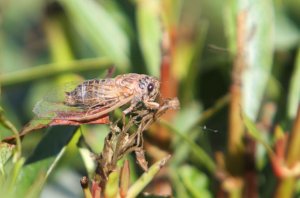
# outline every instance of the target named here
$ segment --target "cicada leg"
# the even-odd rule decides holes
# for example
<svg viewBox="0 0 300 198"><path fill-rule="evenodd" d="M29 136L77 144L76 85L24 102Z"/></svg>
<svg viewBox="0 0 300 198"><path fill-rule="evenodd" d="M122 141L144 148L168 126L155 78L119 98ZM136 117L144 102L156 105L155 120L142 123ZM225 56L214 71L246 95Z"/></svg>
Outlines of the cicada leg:
<svg viewBox="0 0 300 198"><path fill-rule="evenodd" d="M154 110L159 109L160 106L159 103L155 102L148 101L144 101L145 106L150 109Z"/></svg>
<svg viewBox="0 0 300 198"><path fill-rule="evenodd" d="M148 109L154 110L159 109L160 106L159 103L150 101L143 101L144 104L147 108ZM140 101L134 100L131 103L131 104L128 108L123 111L123 115L124 114L126 115L134 110L134 108L136 108L139 102Z"/></svg>
<svg viewBox="0 0 300 198"><path fill-rule="evenodd" d="M135 102L131 103L131 104L128 108L123 111L123 116L127 115L128 113L132 112L132 110L136 107L137 103L138 102Z"/></svg>

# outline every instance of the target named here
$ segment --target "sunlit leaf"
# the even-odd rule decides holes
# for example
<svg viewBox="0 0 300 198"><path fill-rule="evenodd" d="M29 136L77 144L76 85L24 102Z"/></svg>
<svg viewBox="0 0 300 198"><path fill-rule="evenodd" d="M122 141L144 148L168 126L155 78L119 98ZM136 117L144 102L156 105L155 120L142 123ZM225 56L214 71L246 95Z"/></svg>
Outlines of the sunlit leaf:
<svg viewBox="0 0 300 198"><path fill-rule="evenodd" d="M283 10L278 10L276 13L276 21L275 19L276 24L275 28L276 32L275 37L275 47L280 50L285 50L289 49L293 47L297 47L300 41L300 31L295 23L292 22Z"/></svg>
<svg viewBox="0 0 300 198"><path fill-rule="evenodd" d="M26 194L32 194L32 193L36 195L40 192L41 188L49 175L53 170L58 161L61 159L69 142L72 138L74 134L76 127L53 127L48 132L36 148L32 155L27 159L25 165L21 170L18 176L15 186L15 192L18 197L22 197Z"/></svg>
<svg viewBox="0 0 300 198"><path fill-rule="evenodd" d="M251 137L255 139L257 141L261 143L269 153L270 154L274 154L272 149L269 143L265 138L261 132L259 131L255 125L255 123L245 114L243 114L243 121L247 129L247 131Z"/></svg>
<svg viewBox="0 0 300 198"><path fill-rule="evenodd" d="M0 82L2 86L14 85L35 80L42 79L59 75L64 73L71 72L76 72L91 71L95 70L100 71L107 69L111 66L113 62L105 57L100 58L90 59L79 60L61 63L46 64L33 67L29 68L25 70L21 70L14 72L7 73L1 74Z"/></svg>
<svg viewBox="0 0 300 198"><path fill-rule="evenodd" d="M243 6L240 12L245 12L246 16L245 26L246 28L243 42L245 43L244 50L246 50L242 53L248 53L245 57L245 72L242 77L243 89L243 107L247 115L254 121L261 105L262 99L268 80L271 71L272 65L274 46L274 24L273 1L269 0L265 1L258 1L254 0Z"/></svg>
<svg viewBox="0 0 300 198"><path fill-rule="evenodd" d="M4 170L4 166L7 161L8 161L10 157L12 157L15 146L16 145L12 145L4 142L0 142L0 170L3 176L5 174Z"/></svg>
<svg viewBox="0 0 300 198"><path fill-rule="evenodd" d="M289 102L287 103L288 113L289 118L293 118L296 116L297 110L299 106L300 96L300 49L299 47L298 51L295 64L294 71L292 74L292 78L291 79L289 92L288 99Z"/></svg>
<svg viewBox="0 0 300 198"><path fill-rule="evenodd" d="M159 76L159 72L161 57L161 40L162 34L161 19L159 15L159 11L161 2L158 0L142 0L137 2L137 21L139 33L139 40L149 73L154 76Z"/></svg>
<svg viewBox="0 0 300 198"><path fill-rule="evenodd" d="M129 42L125 32L117 22L111 17L109 12L104 9L101 4L91 0L87 0L83 1L79 0L60 0L66 10L69 17L73 23L73 24L86 40L92 46L96 52L99 52L108 57L115 63L118 68L124 71L129 65Z"/></svg>
<svg viewBox="0 0 300 198"><path fill-rule="evenodd" d="M170 155L166 157L152 165L147 172L144 173L129 189L127 193L127 198L131 198L136 197L139 193L143 192L142 191L146 186L154 177L158 172L166 163L170 157Z"/></svg>
<svg viewBox="0 0 300 198"><path fill-rule="evenodd" d="M205 175L195 168L190 166L184 166L180 168L178 172L181 178L184 185L188 190L191 193L192 197L212 197L212 194L208 191L209 184L207 176Z"/></svg>
<svg viewBox="0 0 300 198"><path fill-rule="evenodd" d="M224 16L225 34L226 38L228 41L228 48L231 54L232 55L234 56L236 54L237 50L237 44L236 46L237 41L236 36L237 36L236 23L237 5L237 1L235 0L227 0L225 5L224 8Z"/></svg>
<svg viewBox="0 0 300 198"><path fill-rule="evenodd" d="M116 171L112 172L109 176L108 181L106 185L104 195L105 193L105 197L109 198L113 198L117 197L117 196L119 193L119 171Z"/></svg>
<svg viewBox="0 0 300 198"><path fill-rule="evenodd" d="M273 1L270 0L264 1L251 0L246 2L242 1L232 1L230 13L226 13L231 17L235 17L239 24L239 29L229 16L230 21L225 25L233 27L225 27L231 35L229 42L230 46L236 45L238 51L232 50L237 53L241 54L243 71L241 76L243 92L243 103L242 105L246 114L254 121L257 116L258 112L261 105L262 99L270 74L272 65L274 46L274 22L274 18ZM232 37L236 31L237 32L236 36ZM232 9L236 7L237 10Z"/></svg>
<svg viewBox="0 0 300 198"><path fill-rule="evenodd" d="M201 106L197 104L190 104L184 108L182 108L180 112L177 115L174 121L174 125L177 130L186 133L190 134L192 132L190 131L186 131L197 122L197 118L200 116L200 112ZM182 144L182 138L179 136L177 136L174 142L175 145L176 143L174 154L171 160L175 162L173 163L179 163L183 161L187 158L190 157L185 154L191 150L191 145L189 144ZM188 137L191 138L193 137Z"/></svg>

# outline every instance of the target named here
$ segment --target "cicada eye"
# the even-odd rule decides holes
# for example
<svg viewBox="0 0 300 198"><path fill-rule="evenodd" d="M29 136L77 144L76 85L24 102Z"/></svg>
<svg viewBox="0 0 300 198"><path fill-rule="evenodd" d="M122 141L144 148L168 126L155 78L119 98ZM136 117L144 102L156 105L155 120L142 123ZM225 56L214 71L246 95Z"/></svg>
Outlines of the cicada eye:
<svg viewBox="0 0 300 198"><path fill-rule="evenodd" d="M148 92L152 92L154 88L154 87L153 83L149 83L148 88L147 86Z"/></svg>

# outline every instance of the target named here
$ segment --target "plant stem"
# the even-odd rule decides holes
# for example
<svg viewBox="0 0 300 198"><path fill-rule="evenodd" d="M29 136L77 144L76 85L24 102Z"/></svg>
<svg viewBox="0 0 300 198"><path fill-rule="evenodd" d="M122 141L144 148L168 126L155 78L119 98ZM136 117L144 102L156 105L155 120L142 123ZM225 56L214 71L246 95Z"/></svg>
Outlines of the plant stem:
<svg viewBox="0 0 300 198"><path fill-rule="evenodd" d="M152 165L147 172L146 172L131 186L127 193L126 198L131 198L136 197L154 177L162 167L163 167L170 157L170 155L167 156L161 160Z"/></svg>
<svg viewBox="0 0 300 198"><path fill-rule="evenodd" d="M4 74L0 75L0 83L2 87L18 84L45 78L65 73L72 72L80 72L92 70L107 69L112 65L112 61L104 57L99 58L87 59L66 62L60 63L54 63L41 65L34 67L14 72Z"/></svg>
<svg viewBox="0 0 300 198"><path fill-rule="evenodd" d="M297 162L299 162L300 158L300 105L298 105L298 109L297 114L292 131L291 133L289 145L287 152L287 155L286 162L289 167L291 167ZM279 181L279 183L278 188L277 188L275 193L275 197L292 197L293 192L294 190L296 179L295 177L291 177Z"/></svg>
<svg viewBox="0 0 300 198"><path fill-rule="evenodd" d="M245 51L245 23L247 15L245 11L241 11L238 15L237 22L237 53L236 58L234 64L232 76L232 83L230 89L231 97L229 111L229 126L228 133L229 131L228 140L228 159L227 159L229 171L232 174L237 175L241 175L243 171L243 164L244 146L242 140L244 134L244 130L243 123L241 118L241 114L242 110L241 107L243 99L242 96L242 89L241 85L242 81L242 75L245 69L245 59L244 55Z"/></svg>
<svg viewBox="0 0 300 198"><path fill-rule="evenodd" d="M3 125L3 126L12 131L13 135L14 134L16 138L16 148L15 159L16 161L19 160L22 154L21 140L20 139L19 133L15 126L7 119L5 117L3 114L3 110L1 108L0 111L0 123L4 124Z"/></svg>

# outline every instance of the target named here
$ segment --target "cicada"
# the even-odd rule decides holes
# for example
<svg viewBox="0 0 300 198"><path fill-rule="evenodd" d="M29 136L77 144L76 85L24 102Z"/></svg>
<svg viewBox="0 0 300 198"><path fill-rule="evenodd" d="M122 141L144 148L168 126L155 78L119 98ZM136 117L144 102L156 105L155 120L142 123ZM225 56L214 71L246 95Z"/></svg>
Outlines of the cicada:
<svg viewBox="0 0 300 198"><path fill-rule="evenodd" d="M159 108L159 104L155 102L159 93L160 83L158 79L154 77L142 74L130 73L128 74L119 75L114 78L94 79L84 81L68 91L64 91L62 99L53 101L44 99L37 103L33 110L36 115L40 118L47 118L65 120L71 120L81 122L93 120L101 117L126 104L130 104L128 108L123 111L125 115L129 113L141 102L149 109L155 109Z"/></svg>

